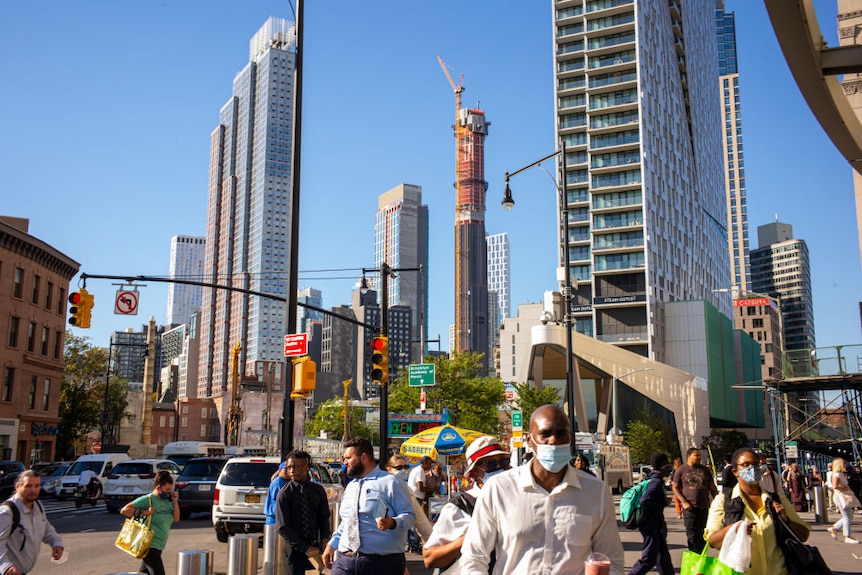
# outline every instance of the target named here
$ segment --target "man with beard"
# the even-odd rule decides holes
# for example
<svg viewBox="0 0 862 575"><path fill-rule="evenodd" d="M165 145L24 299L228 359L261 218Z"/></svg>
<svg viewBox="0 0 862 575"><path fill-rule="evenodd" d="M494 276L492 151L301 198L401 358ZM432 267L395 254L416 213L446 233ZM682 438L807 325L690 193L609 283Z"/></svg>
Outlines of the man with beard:
<svg viewBox="0 0 862 575"><path fill-rule="evenodd" d="M331 534L329 505L325 489L321 485L311 482L309 472L311 457L306 451L293 451L288 454L284 463L284 469L289 479L278 493L275 509L278 533L290 546L291 551L290 560L294 573L302 573L319 567L311 563L320 563L320 555Z"/></svg>
<svg viewBox="0 0 862 575"><path fill-rule="evenodd" d="M610 575L621 575L624 567L624 556L610 491L602 481L581 472L571 466L573 437L566 414L558 406L547 404L536 409L530 419L528 442L535 455L529 463L501 474L484 486L478 499L461 549L460 570L462 575L483 575L489 573L492 551L495 555L494 573L545 574L584 573L585 560L594 552L604 553L611 560Z"/></svg>
<svg viewBox="0 0 862 575"><path fill-rule="evenodd" d="M0 573L7 575L21 575L32 571L36 565L42 541L52 547L52 558L56 560L62 556L64 550L62 540L48 520L38 498L41 487L41 478L31 470L26 470L16 478L14 495L8 500L10 505L15 506L17 513L10 507L5 504L0 508ZM19 525L12 530L14 515L18 516Z"/></svg>
<svg viewBox="0 0 862 575"><path fill-rule="evenodd" d="M412 496L403 480L377 467L373 454L373 447L367 439L357 437L344 442L344 461L347 466L347 473L352 479L345 489L341 502L340 511L341 522L327 545L322 555L325 566L331 569L331 575L403 575L406 569L405 548L407 540L407 531L414 526L415 516L411 500Z"/></svg>

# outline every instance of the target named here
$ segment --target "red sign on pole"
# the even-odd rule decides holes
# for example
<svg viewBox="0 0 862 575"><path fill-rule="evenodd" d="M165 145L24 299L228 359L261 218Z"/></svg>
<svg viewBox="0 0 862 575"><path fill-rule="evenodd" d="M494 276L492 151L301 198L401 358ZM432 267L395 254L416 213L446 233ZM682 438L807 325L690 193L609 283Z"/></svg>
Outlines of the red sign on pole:
<svg viewBox="0 0 862 575"><path fill-rule="evenodd" d="M307 355L307 333L300 333L298 334L289 334L284 336L284 357L294 357Z"/></svg>
<svg viewBox="0 0 862 575"><path fill-rule="evenodd" d="M102 446L102 442L97 441L92 444L92 449L93 453L97 453L95 454L101 453Z"/></svg>

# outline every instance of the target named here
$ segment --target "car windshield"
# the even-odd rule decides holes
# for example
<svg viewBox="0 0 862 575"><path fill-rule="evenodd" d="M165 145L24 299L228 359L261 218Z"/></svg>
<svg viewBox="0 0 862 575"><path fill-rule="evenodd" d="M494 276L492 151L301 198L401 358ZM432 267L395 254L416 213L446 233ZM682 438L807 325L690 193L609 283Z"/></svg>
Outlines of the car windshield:
<svg viewBox="0 0 862 575"><path fill-rule="evenodd" d="M19 472L23 470L22 466L14 464L0 464L0 474L14 473Z"/></svg>
<svg viewBox="0 0 862 575"><path fill-rule="evenodd" d="M272 476L277 470L279 464L275 462L270 463L266 462L237 462L233 463L227 463L221 478L221 483L228 486L269 486Z"/></svg>
<svg viewBox="0 0 862 575"><path fill-rule="evenodd" d="M115 466L111 472L114 475L143 475L152 473L152 464L148 463L144 463L121 463Z"/></svg>
<svg viewBox="0 0 862 575"><path fill-rule="evenodd" d="M215 481L225 464L225 461L191 461L186 465L181 474L180 479L194 479Z"/></svg>
<svg viewBox="0 0 862 575"><path fill-rule="evenodd" d="M61 466L57 468L50 473L50 476L59 476L64 475L67 470L68 470L70 466L66 465L65 466Z"/></svg>
<svg viewBox="0 0 862 575"><path fill-rule="evenodd" d="M98 473L101 467L101 462L76 462L69 471L68 475L79 475L87 469L89 469L97 473Z"/></svg>

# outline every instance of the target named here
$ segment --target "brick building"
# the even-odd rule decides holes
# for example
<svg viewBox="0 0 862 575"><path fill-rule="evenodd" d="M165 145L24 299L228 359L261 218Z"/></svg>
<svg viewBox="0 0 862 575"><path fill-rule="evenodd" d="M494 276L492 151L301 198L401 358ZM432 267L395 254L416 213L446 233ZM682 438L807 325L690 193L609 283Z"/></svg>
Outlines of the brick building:
<svg viewBox="0 0 862 575"><path fill-rule="evenodd" d="M28 233L29 219L0 216L0 339L0 370L0 458L19 460L27 466L36 461L51 461L55 458L56 440L59 430L59 397L64 368L63 354L69 282L79 270L79 263Z"/></svg>

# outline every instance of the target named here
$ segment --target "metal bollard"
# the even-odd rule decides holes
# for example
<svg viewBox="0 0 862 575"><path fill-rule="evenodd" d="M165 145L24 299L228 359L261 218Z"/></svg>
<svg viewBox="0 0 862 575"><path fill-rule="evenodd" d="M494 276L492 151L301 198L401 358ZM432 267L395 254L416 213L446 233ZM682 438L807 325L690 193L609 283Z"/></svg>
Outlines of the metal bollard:
<svg viewBox="0 0 862 575"><path fill-rule="evenodd" d="M258 567L258 556L257 552L258 542L258 535L236 535L230 537L228 542L229 546L228 551L228 566L227 575L256 575Z"/></svg>
<svg viewBox="0 0 862 575"><path fill-rule="evenodd" d="M201 571L201 556L199 552L195 550L184 550L178 552L177 565L177 575L199 575Z"/></svg>
<svg viewBox="0 0 862 575"><path fill-rule="evenodd" d="M200 555L200 568L199 575L214 575L214 550L196 550Z"/></svg>
<svg viewBox="0 0 862 575"><path fill-rule="evenodd" d="M829 503L828 496L828 488L825 486L819 486L814 488L813 487L814 501L815 524L824 524L829 523L828 514Z"/></svg>
<svg viewBox="0 0 862 575"><path fill-rule="evenodd" d="M288 559L290 552L290 545L277 533L277 525L273 524L268 524L264 526L264 560L263 571L264 575L291 575L291 568Z"/></svg>

